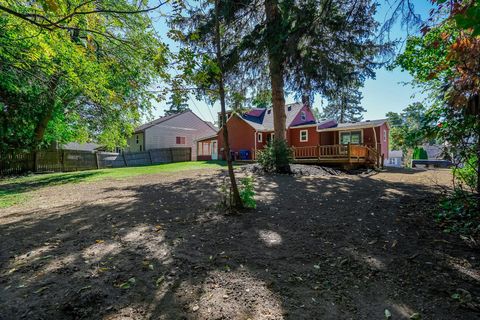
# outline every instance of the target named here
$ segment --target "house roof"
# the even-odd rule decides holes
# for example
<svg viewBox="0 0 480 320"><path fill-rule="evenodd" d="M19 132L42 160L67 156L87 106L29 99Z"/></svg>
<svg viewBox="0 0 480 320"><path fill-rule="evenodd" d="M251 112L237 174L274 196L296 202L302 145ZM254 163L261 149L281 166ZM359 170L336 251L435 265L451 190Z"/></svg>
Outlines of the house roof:
<svg viewBox="0 0 480 320"><path fill-rule="evenodd" d="M387 119L379 119L377 120L370 120L352 123L339 123L335 126L330 127L326 128L322 128L319 123L319 126L317 126L317 131L320 132L336 131L345 130L352 130L357 129L372 128L380 126L387 122Z"/></svg>
<svg viewBox="0 0 480 320"><path fill-rule="evenodd" d="M166 116L161 117L150 122L144 124L136 128L134 132L135 133L141 132L149 128L170 120L179 116L187 113L191 113L201 120L202 121L207 125L214 131L218 131L218 127L217 129L213 124L213 123L206 121L204 121L201 119L194 113L190 110Z"/></svg>
<svg viewBox="0 0 480 320"><path fill-rule="evenodd" d="M189 112L192 112L189 110L183 112L166 116L162 117L161 117L150 122L144 124L140 126L135 129L135 133L137 133L156 125L174 118L182 114Z"/></svg>
<svg viewBox="0 0 480 320"><path fill-rule="evenodd" d="M402 150L393 150L389 151L388 157L391 158L401 158L403 157L403 153Z"/></svg>
<svg viewBox="0 0 480 320"><path fill-rule="evenodd" d="M195 141L197 142L206 140L210 140L214 139L218 137L218 133L214 133L216 134L201 137L194 140Z"/></svg>
<svg viewBox="0 0 480 320"><path fill-rule="evenodd" d="M102 146L96 143L82 143L74 142L70 142L62 146L62 148L68 150L87 151L93 151Z"/></svg>
<svg viewBox="0 0 480 320"><path fill-rule="evenodd" d="M217 131L219 130L213 123L208 121L204 121L212 130Z"/></svg>
<svg viewBox="0 0 480 320"><path fill-rule="evenodd" d="M273 119L273 115L272 108L262 109L258 108L254 108L249 111L241 116L241 118L258 131L274 131ZM286 121L286 128L291 127L293 122L300 111L303 107L303 104L299 103L294 103L285 105Z"/></svg>

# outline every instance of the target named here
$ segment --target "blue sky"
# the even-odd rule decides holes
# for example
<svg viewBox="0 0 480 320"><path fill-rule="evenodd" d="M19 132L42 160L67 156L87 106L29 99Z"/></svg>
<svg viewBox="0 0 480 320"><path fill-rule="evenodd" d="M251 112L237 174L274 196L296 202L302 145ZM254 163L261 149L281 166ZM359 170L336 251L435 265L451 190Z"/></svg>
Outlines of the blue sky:
<svg viewBox="0 0 480 320"><path fill-rule="evenodd" d="M384 67L377 70L375 79L368 79L365 84L362 90L363 97L362 104L367 111L364 116L365 119L377 119L384 118L386 113L390 111L399 112L409 104L416 101L422 100L422 95L410 85L406 84L412 78L406 73L399 70L389 71ZM216 115L220 108L218 104L213 106L205 104L205 102L196 100L191 96L189 103L190 109L203 119L207 121L212 121L216 120ZM415 11L421 15L423 19L428 18L428 12L431 7L430 1L426 0L415 1ZM403 42L406 38L408 34L407 30L397 23L392 30L390 34L391 40L396 39ZM379 0L380 6L375 18L383 24L385 17L389 16L390 10L390 6L386 4L387 0ZM156 105L152 116L157 117L164 115L164 110L168 108L165 102ZM161 36L166 35L167 28L162 20L159 18L155 24L157 31ZM313 105L321 110L322 106L321 99L316 99ZM175 49L176 44L166 39L163 40L170 44L172 49ZM287 103L295 102L293 97L286 97ZM416 30L409 30L410 34ZM401 47L396 51L401 51Z"/></svg>

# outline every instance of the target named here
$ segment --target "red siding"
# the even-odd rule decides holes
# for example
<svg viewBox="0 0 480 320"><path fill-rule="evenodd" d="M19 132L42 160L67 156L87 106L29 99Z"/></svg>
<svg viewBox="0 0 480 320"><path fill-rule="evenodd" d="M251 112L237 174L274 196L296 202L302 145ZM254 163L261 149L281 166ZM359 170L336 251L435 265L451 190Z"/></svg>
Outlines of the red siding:
<svg viewBox="0 0 480 320"><path fill-rule="evenodd" d="M376 141L378 146L379 144L380 146L380 155L384 154L385 158L388 157L389 132L389 130L388 126L385 122L384 124L378 127L375 127L375 130L376 140L375 140L375 136L373 134L373 129L371 128L363 129L363 138L364 144L371 146L374 146ZM384 141L384 129L386 132L386 141Z"/></svg>
<svg viewBox="0 0 480 320"><path fill-rule="evenodd" d="M387 157L388 159L388 150L389 144L388 146L389 140L389 129L387 123L385 123L381 126L376 128L377 134L378 134L380 139L378 140L381 145L381 149L380 153L381 155L383 154L386 160ZM384 139L384 130L386 133L386 142Z"/></svg>
<svg viewBox="0 0 480 320"><path fill-rule="evenodd" d="M335 134L338 134L338 132L321 132L320 134L319 132L319 137L320 145L334 145L336 140L335 138Z"/></svg>
<svg viewBox="0 0 480 320"><path fill-rule="evenodd" d="M230 147L232 151L237 152L241 150L248 150L252 153L255 147L255 129L248 124L237 116L233 115L227 123L229 138ZM223 141L223 127L218 134L218 144L219 150L218 154L224 158L223 149L224 142Z"/></svg>
<svg viewBox="0 0 480 320"><path fill-rule="evenodd" d="M316 126L311 126L313 127L295 128L291 128L288 130L288 134L287 136L290 146L299 147L314 146L318 146L319 144L319 135L317 131L316 130ZM302 130L308 130L308 141L304 142L300 142L300 131Z"/></svg>

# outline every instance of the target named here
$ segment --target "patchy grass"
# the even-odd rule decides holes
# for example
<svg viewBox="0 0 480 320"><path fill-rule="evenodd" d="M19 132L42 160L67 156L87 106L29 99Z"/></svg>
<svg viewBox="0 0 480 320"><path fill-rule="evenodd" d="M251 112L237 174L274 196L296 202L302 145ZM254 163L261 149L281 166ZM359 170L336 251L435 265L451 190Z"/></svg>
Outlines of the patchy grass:
<svg viewBox="0 0 480 320"><path fill-rule="evenodd" d="M9 207L20 203L26 200L27 196L23 194L19 193L14 190L0 190L0 209L3 208Z"/></svg>
<svg viewBox="0 0 480 320"><path fill-rule="evenodd" d="M223 168L226 164L222 161L198 161L194 162L183 162L163 164L147 166L131 167L72 172L66 173L34 174L32 175L14 178L7 178L0 182L0 208L4 208L18 204L27 200L29 192L45 187L70 183L89 182L110 179L123 179L136 176L189 170L212 169Z"/></svg>

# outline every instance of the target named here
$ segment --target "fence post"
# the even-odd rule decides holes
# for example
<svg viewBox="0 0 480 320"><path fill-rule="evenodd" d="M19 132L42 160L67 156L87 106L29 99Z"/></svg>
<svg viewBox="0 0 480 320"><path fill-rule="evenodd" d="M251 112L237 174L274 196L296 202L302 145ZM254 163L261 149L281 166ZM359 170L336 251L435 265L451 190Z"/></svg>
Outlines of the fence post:
<svg viewBox="0 0 480 320"><path fill-rule="evenodd" d="M100 169L100 164L99 160L98 151L96 151L94 152L96 163L97 169Z"/></svg>
<svg viewBox="0 0 480 320"><path fill-rule="evenodd" d="M128 165L126 159L125 154L126 153L122 152L122 155L124 162L126 168Z"/></svg>
<svg viewBox="0 0 480 320"><path fill-rule="evenodd" d="M36 151L34 151L33 158L33 172L37 172L38 168L38 152Z"/></svg>
<svg viewBox="0 0 480 320"><path fill-rule="evenodd" d="M169 162L175 162L174 159L174 157L173 148L168 148L170 149L171 161Z"/></svg>
<svg viewBox="0 0 480 320"><path fill-rule="evenodd" d="M153 164L152 157L150 150L146 151L148 152L150 161L150 164Z"/></svg>
<svg viewBox="0 0 480 320"><path fill-rule="evenodd" d="M64 172L65 170L65 150L62 149L61 152L61 171Z"/></svg>

